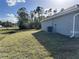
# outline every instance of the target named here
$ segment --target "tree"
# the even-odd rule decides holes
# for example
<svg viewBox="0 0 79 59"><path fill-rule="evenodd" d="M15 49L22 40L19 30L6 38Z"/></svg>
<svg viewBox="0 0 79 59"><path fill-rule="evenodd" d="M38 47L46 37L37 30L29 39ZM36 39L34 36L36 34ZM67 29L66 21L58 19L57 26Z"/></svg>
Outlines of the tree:
<svg viewBox="0 0 79 59"><path fill-rule="evenodd" d="M18 9L17 13L18 15L18 20L19 18L18 24L20 29L25 29L26 27L25 23L28 23L28 17L29 19L28 15L29 17L27 10L26 12L26 8L25 7L21 7L23 8Z"/></svg>
<svg viewBox="0 0 79 59"><path fill-rule="evenodd" d="M44 12L43 7L38 6L36 9L36 13L38 14L38 22L39 22L43 19L39 16L42 16L43 12Z"/></svg>
<svg viewBox="0 0 79 59"><path fill-rule="evenodd" d="M53 11L55 15L57 13L57 9L56 9Z"/></svg>
<svg viewBox="0 0 79 59"><path fill-rule="evenodd" d="M61 8L60 12L64 11L64 8Z"/></svg>
<svg viewBox="0 0 79 59"><path fill-rule="evenodd" d="M52 15L52 8L49 9L44 11L46 12L44 13L46 16L47 17L53 16Z"/></svg>
<svg viewBox="0 0 79 59"><path fill-rule="evenodd" d="M2 25L2 21L0 21L0 25Z"/></svg>
<svg viewBox="0 0 79 59"><path fill-rule="evenodd" d="M15 25L11 22L7 21L3 22L0 24L1 25L7 29L9 28L7 27L13 27Z"/></svg>
<svg viewBox="0 0 79 59"><path fill-rule="evenodd" d="M48 10L45 10L44 14L47 15L48 15Z"/></svg>
<svg viewBox="0 0 79 59"><path fill-rule="evenodd" d="M51 7L48 11L49 15L47 16L51 16L52 14L52 9Z"/></svg>
<svg viewBox="0 0 79 59"><path fill-rule="evenodd" d="M30 12L31 18L33 22L35 21L34 18L35 20L36 11L35 10Z"/></svg>

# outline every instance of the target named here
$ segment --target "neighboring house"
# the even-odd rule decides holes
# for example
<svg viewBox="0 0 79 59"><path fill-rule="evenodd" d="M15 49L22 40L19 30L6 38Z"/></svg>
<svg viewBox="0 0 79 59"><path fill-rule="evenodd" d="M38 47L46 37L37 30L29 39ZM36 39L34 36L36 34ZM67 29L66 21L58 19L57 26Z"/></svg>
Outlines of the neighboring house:
<svg viewBox="0 0 79 59"><path fill-rule="evenodd" d="M56 14L55 14L52 16L41 22L42 30L44 31L48 31L48 29L53 30L49 32L54 32L58 33L72 37L75 37L73 36L78 37L79 37L79 5L77 5L79 4L75 5L60 12ZM52 27L52 28L51 29L51 27Z"/></svg>
<svg viewBox="0 0 79 59"><path fill-rule="evenodd" d="M0 28L2 28L2 25L0 25Z"/></svg>

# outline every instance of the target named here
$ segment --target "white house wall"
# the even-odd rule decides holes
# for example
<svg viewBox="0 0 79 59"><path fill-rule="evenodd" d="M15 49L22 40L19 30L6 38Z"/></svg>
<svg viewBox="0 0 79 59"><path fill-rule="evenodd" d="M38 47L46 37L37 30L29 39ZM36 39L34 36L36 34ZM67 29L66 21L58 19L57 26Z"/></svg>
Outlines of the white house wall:
<svg viewBox="0 0 79 59"><path fill-rule="evenodd" d="M69 14L64 15L56 18L50 19L47 21L45 21L41 23L42 27L42 30L47 31L47 27L50 26L54 27L53 28L53 32L56 32L64 35L68 35L68 36L72 35L73 25L73 16L77 13L79 12L79 11L77 12L73 12ZM75 30L79 30L79 28L77 29ZM77 25L79 25L78 23Z"/></svg>
<svg viewBox="0 0 79 59"><path fill-rule="evenodd" d="M75 22L75 36L78 37L79 37L79 14L77 17L76 15Z"/></svg>
<svg viewBox="0 0 79 59"><path fill-rule="evenodd" d="M42 21L41 26L43 31L47 31L47 27L50 26L52 26L52 20L49 21L43 22Z"/></svg>
<svg viewBox="0 0 79 59"><path fill-rule="evenodd" d="M71 31L72 33L73 23L73 15L75 14L72 13L67 15L66 15L56 18L53 20L51 21L55 24L57 24L52 26L55 27L56 30L54 30L58 33L65 35L71 35L72 34Z"/></svg>

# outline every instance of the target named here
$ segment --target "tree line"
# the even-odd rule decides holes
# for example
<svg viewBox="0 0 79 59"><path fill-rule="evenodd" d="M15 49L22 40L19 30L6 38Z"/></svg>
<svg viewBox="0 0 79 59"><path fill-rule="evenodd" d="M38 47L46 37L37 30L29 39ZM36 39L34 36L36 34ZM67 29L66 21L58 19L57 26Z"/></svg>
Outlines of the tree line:
<svg viewBox="0 0 79 59"><path fill-rule="evenodd" d="M17 16L19 20L18 23L19 28L21 29L25 29L30 27L31 28L41 28L41 26L40 22L44 20L46 18L52 16L52 12L52 8L48 9L49 10L44 10L44 8L39 6L37 8L31 11L30 12L29 14L25 7L19 8L17 11L18 16ZM55 13L58 11L56 10L53 11ZM48 16L45 16L46 15Z"/></svg>
<svg viewBox="0 0 79 59"><path fill-rule="evenodd" d="M47 9L49 10L44 10L44 8L39 6L37 6L37 8L29 12L27 11L25 7L22 7L17 10L17 16L15 16L19 19L18 20L17 24L11 23L13 22L6 21L4 22L0 21L0 25L2 25L4 27L11 27L15 25L18 25L19 29L27 29L31 28L31 29L35 28L36 29L40 29L41 27L41 21L42 21L51 16L52 16L52 15L57 13L57 9L53 10L52 9L52 8ZM60 10L63 11L65 9L63 8Z"/></svg>
<svg viewBox="0 0 79 59"><path fill-rule="evenodd" d="M7 21L2 22L4 21L0 21L0 25L3 27L13 27L15 24L11 22Z"/></svg>

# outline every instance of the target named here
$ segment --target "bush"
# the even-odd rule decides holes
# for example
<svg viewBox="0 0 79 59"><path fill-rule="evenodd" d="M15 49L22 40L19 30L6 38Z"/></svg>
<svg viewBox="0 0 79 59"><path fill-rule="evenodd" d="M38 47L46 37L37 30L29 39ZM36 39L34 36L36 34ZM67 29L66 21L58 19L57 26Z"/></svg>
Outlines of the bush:
<svg viewBox="0 0 79 59"><path fill-rule="evenodd" d="M18 23L19 29L40 29L41 28L41 24L38 22L25 23L23 21L19 21Z"/></svg>
<svg viewBox="0 0 79 59"><path fill-rule="evenodd" d="M40 23L32 22L34 23L30 23L30 28L33 29L40 29L41 28L41 24Z"/></svg>
<svg viewBox="0 0 79 59"><path fill-rule="evenodd" d="M20 29L26 29L26 27L23 21L18 21L19 30Z"/></svg>

